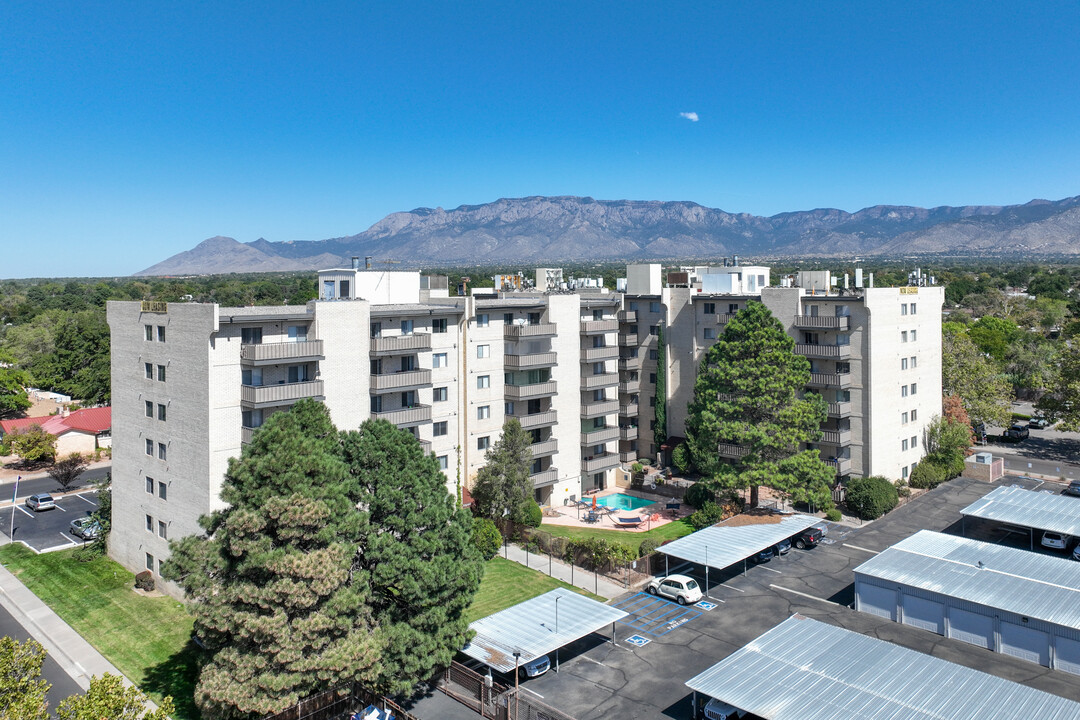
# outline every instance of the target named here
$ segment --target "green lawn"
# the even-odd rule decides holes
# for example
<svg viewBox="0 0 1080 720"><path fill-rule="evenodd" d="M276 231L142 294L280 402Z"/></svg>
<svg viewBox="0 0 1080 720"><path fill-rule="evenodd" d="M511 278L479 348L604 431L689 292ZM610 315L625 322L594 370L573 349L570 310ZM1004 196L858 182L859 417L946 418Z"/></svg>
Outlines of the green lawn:
<svg viewBox="0 0 1080 720"><path fill-rule="evenodd" d="M468 612L468 620L472 622L549 591L558 587L568 588L599 601L604 599L597 596L514 562L496 556L486 564L484 577L480 587Z"/></svg>
<svg viewBox="0 0 1080 720"><path fill-rule="evenodd" d="M555 536L571 538L600 538L626 545L636 551L644 539L651 538L659 544L669 540L673 540L691 534L694 530L685 519L680 519L644 533L613 529L603 529L543 524L539 529Z"/></svg>
<svg viewBox="0 0 1080 720"><path fill-rule="evenodd" d="M154 598L138 595L133 591L134 575L106 557L80 563L72 557L74 550L37 555L21 544L11 544L0 548L0 562L123 673L155 700L172 694L176 707L175 718L194 720L200 716L193 703L197 650L190 641L192 620L182 603L167 597Z"/></svg>

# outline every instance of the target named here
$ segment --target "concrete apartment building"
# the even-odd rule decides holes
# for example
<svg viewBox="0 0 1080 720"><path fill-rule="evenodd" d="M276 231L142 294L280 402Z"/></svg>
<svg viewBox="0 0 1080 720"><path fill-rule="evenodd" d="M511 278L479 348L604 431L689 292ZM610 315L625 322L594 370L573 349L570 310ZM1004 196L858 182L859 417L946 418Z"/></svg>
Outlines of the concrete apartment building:
<svg viewBox="0 0 1080 720"><path fill-rule="evenodd" d="M837 466L838 477L869 473L904 478L921 455L922 428L940 409L940 287L862 288L839 295L828 276L801 274L790 287L771 287L768 267L697 268L661 281L660 265L629 265L624 292L607 292L592 281L580 290L568 289L559 269L537 269L537 289L450 296L444 278L360 269L355 267L319 272L319 298L303 306L231 308L199 303L110 302L113 392L113 557L129 568L159 573L171 539L199 532L198 517L222 506L219 490L229 462L269 416L306 397L325 402L337 427L352 430L369 418L384 419L410 432L438 459L451 493L472 481L507 417L516 417L532 438L534 496L543 505L559 504L611 485L615 467L664 452L668 438L655 437L652 431L657 373L667 373L669 434L680 436L700 359L734 313L752 299L762 300L797 340L797 348L813 365L811 389L824 393L831 409L820 452ZM660 329L665 339L667 368L658 368Z"/></svg>

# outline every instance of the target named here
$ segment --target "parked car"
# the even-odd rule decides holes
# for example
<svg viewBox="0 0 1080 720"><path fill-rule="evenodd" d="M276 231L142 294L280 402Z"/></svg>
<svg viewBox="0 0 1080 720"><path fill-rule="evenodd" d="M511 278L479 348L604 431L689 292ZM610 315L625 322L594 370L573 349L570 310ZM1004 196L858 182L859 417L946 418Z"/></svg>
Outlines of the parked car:
<svg viewBox="0 0 1080 720"><path fill-rule="evenodd" d="M783 539L772 548L777 557L787 554L791 548L791 541L788 539Z"/></svg>
<svg viewBox="0 0 1080 720"><path fill-rule="evenodd" d="M771 561L775 554L774 549L770 547L762 550L749 557L752 563L759 564Z"/></svg>
<svg viewBox="0 0 1080 720"><path fill-rule="evenodd" d="M648 592L654 595L658 595L675 601L682 605L698 603L703 596L700 588L694 579L684 575L674 574L662 579L656 578L651 581L648 587Z"/></svg>
<svg viewBox="0 0 1080 720"><path fill-rule="evenodd" d="M520 679L524 680L528 678L537 677L547 672L551 668L550 661L547 655L543 655L528 662L520 666L518 671Z"/></svg>
<svg viewBox="0 0 1080 720"><path fill-rule="evenodd" d="M26 498L25 503L26 507L36 512L54 509L56 506L53 497L47 493L39 493Z"/></svg>
<svg viewBox="0 0 1080 720"><path fill-rule="evenodd" d="M1080 542L1079 540L1073 548L1071 553L1071 557L1073 560L1080 561Z"/></svg>
<svg viewBox="0 0 1080 720"><path fill-rule="evenodd" d="M822 529L818 527L811 527L793 536L791 539L796 548L801 549L813 548L820 543L824 536Z"/></svg>
<svg viewBox="0 0 1080 720"><path fill-rule="evenodd" d="M1063 492L1064 494L1076 496L1080 496L1080 480L1071 481L1067 488Z"/></svg>
<svg viewBox="0 0 1080 720"><path fill-rule="evenodd" d="M985 422L976 422L971 425L975 441L980 444L985 444L987 441L987 432Z"/></svg>
<svg viewBox="0 0 1080 720"><path fill-rule="evenodd" d="M1019 423L1013 423L1009 428L1004 431L1002 438L1014 442L1019 442L1029 437L1029 431L1026 425Z"/></svg>
<svg viewBox="0 0 1080 720"><path fill-rule="evenodd" d="M102 528L96 519L89 517L84 517L72 520L68 529L71 534L84 540L94 540L100 535Z"/></svg>
<svg viewBox="0 0 1080 720"><path fill-rule="evenodd" d="M1067 537L1059 533L1049 532L1044 532L1041 541L1041 545L1048 548L1062 550L1066 549Z"/></svg>
<svg viewBox="0 0 1080 720"><path fill-rule="evenodd" d="M1050 426L1051 423L1043 416L1036 415L1031 417L1028 425L1029 429L1044 429Z"/></svg>
<svg viewBox="0 0 1080 720"><path fill-rule="evenodd" d="M704 717L708 720L734 720L745 716L744 712L713 697L706 705L703 711Z"/></svg>

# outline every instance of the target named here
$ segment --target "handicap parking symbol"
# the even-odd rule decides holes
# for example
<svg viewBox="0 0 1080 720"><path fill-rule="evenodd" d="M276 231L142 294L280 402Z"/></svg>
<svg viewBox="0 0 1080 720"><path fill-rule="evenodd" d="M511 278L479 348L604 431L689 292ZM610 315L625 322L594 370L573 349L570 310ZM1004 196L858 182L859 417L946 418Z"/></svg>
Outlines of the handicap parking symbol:
<svg viewBox="0 0 1080 720"><path fill-rule="evenodd" d="M642 647L652 641L651 640L640 635L634 635L624 639L629 643L637 647Z"/></svg>
<svg viewBox="0 0 1080 720"><path fill-rule="evenodd" d="M711 611L717 607L717 603L708 602L703 600L695 604L695 607L699 608L706 611Z"/></svg>

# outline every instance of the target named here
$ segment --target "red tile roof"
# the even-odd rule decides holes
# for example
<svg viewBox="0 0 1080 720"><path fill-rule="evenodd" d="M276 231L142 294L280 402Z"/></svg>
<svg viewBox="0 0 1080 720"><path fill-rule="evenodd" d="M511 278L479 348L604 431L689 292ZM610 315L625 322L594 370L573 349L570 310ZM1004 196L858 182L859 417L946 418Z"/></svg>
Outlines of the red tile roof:
<svg viewBox="0 0 1080 720"><path fill-rule="evenodd" d="M13 419L0 421L0 427L5 435L17 429L25 428L36 424L41 426L45 431L57 436L73 431L96 434L111 429L111 407L100 407L83 409L76 411L65 417L58 415L42 417Z"/></svg>

